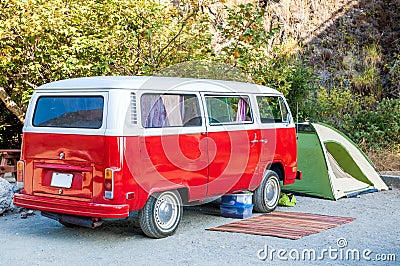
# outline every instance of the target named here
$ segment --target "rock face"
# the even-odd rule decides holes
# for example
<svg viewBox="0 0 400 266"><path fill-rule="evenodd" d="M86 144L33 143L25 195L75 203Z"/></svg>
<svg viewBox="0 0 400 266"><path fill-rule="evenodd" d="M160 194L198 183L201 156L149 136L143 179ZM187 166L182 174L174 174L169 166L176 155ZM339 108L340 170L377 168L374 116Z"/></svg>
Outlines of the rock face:
<svg viewBox="0 0 400 266"><path fill-rule="evenodd" d="M4 213L6 211L11 209L12 207L13 192L13 188L11 184L6 180L2 178L0 178L0 215Z"/></svg>

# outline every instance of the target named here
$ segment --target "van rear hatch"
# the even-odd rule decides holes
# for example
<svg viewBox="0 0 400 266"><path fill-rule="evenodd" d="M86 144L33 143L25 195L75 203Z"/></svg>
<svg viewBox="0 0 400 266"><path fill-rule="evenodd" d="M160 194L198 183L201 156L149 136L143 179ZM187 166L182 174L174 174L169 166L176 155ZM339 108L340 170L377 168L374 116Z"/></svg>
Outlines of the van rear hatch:
<svg viewBox="0 0 400 266"><path fill-rule="evenodd" d="M83 200L92 198L94 166L104 163L105 139L103 127L104 121L104 96L100 95L66 96L53 96L47 95L37 97L33 116L31 121L32 125L31 130L24 131L24 160L34 168L27 173L33 176L26 176L25 181L32 180L33 195L44 195L62 197L72 197Z"/></svg>

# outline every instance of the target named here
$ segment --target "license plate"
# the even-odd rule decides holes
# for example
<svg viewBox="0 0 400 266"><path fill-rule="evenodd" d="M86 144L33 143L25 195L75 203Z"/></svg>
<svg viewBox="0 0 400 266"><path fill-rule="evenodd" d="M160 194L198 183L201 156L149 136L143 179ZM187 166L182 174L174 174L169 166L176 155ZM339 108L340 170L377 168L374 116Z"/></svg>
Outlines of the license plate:
<svg viewBox="0 0 400 266"><path fill-rule="evenodd" d="M54 187L71 188L73 176L73 174L57 173L53 173L52 176L51 184L50 185Z"/></svg>

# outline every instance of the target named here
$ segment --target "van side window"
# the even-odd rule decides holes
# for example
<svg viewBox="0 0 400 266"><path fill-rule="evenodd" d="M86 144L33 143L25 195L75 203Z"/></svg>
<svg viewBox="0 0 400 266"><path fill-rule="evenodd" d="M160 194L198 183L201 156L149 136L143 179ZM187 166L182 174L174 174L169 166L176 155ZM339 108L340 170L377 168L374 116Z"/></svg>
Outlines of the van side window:
<svg viewBox="0 0 400 266"><path fill-rule="evenodd" d="M206 96L206 100L207 110L209 118L210 124L232 123L245 122L252 122L252 116L250 107L249 103L249 99L247 96L241 97L235 97L213 96Z"/></svg>
<svg viewBox="0 0 400 266"><path fill-rule="evenodd" d="M174 127L181 126L201 126L202 122L198 99L195 95L171 94L144 94L141 98L141 116L142 126L146 128Z"/></svg>
<svg viewBox="0 0 400 266"><path fill-rule="evenodd" d="M263 123L279 123L286 122L287 118L288 110L282 98L281 97L271 96L257 96L257 101L259 109L261 121Z"/></svg>
<svg viewBox="0 0 400 266"><path fill-rule="evenodd" d="M97 129L101 128L103 119L103 114L104 100L102 96L41 96L37 101L33 118L33 125L36 127L72 128L82 128Z"/></svg>

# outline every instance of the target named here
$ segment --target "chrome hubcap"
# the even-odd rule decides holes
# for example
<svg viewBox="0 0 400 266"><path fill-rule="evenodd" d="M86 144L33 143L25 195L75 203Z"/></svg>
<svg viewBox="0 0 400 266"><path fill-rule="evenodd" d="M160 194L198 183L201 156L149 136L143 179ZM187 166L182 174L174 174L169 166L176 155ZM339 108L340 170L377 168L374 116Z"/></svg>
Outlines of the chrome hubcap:
<svg viewBox="0 0 400 266"><path fill-rule="evenodd" d="M278 181L274 178L268 180L266 185L265 188L266 205L271 208L275 206L277 201L278 201L279 197L278 193L279 189L279 185Z"/></svg>
<svg viewBox="0 0 400 266"><path fill-rule="evenodd" d="M174 196L169 194L166 194L161 196L161 197L157 199L155 211L155 218L156 222L161 229L166 230L170 229L175 223L179 215L179 211L178 202Z"/></svg>

